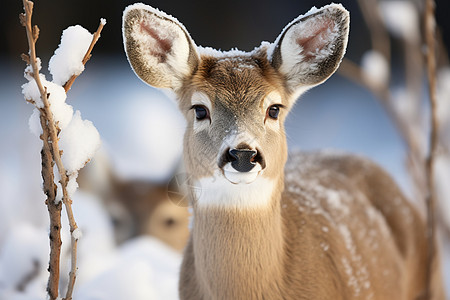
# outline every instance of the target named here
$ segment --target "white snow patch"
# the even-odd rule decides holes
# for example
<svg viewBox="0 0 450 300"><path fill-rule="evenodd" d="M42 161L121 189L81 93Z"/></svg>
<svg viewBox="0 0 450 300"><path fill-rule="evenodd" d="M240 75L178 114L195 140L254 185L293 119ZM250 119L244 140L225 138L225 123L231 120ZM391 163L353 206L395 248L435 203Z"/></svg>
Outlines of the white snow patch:
<svg viewBox="0 0 450 300"><path fill-rule="evenodd" d="M29 81L33 79L33 69L31 65L32 64L28 64L24 71L24 77ZM40 58L38 57L36 57L36 63L38 70L39 71L40 71L42 67L42 63Z"/></svg>
<svg viewBox="0 0 450 300"><path fill-rule="evenodd" d="M49 64L49 70L53 77L53 82L62 86L74 75L79 75L85 69L82 61L92 41L93 35L88 31L79 25L69 27L63 31L60 44L51 58Z"/></svg>
<svg viewBox="0 0 450 300"><path fill-rule="evenodd" d="M439 211L442 216L443 223L446 223L447 228L450 228L450 203L449 199L450 191L450 159L448 156L440 155L436 157L434 168L434 175L437 195L439 200Z"/></svg>
<svg viewBox="0 0 450 300"><path fill-rule="evenodd" d="M78 187L77 179L78 175L78 172L74 172L68 176L68 180L69 180L67 184L67 191L69 198L73 198L72 197L77 189Z"/></svg>
<svg viewBox="0 0 450 300"><path fill-rule="evenodd" d="M76 240L78 240L82 237L82 233L80 229L81 228L76 228L72 233L72 238Z"/></svg>
<svg viewBox="0 0 450 300"><path fill-rule="evenodd" d="M362 58L361 65L363 73L364 78L368 83L376 88L381 88L385 87L388 83L389 79L389 74L390 72L388 63L385 57L380 53L374 50L370 50L365 52Z"/></svg>
<svg viewBox="0 0 450 300"><path fill-rule="evenodd" d="M450 67L446 67L438 70L437 81L437 97L438 107L437 109L438 119L443 130L447 130L450 137Z"/></svg>
<svg viewBox="0 0 450 300"><path fill-rule="evenodd" d="M40 121L40 111L36 108L34 108L33 111L32 115L30 117L28 122L30 131L36 136L39 137L43 132L42 127Z"/></svg>
<svg viewBox="0 0 450 300"><path fill-rule="evenodd" d="M47 271L49 247L48 242L48 234L46 230L37 227L27 222L13 224L15 225L10 227L9 234L6 238L0 249L0 299L10 299L17 294L16 287L25 282L28 276L32 276L25 289L22 293L29 296L33 296L45 298L45 280L48 275Z"/></svg>
<svg viewBox="0 0 450 300"><path fill-rule="evenodd" d="M420 33L419 26L419 17L418 12L412 1L390 0L388 1L380 1L379 6L380 11L379 12L385 24L388 29L394 36L405 39L410 41L415 42L419 40Z"/></svg>
<svg viewBox="0 0 450 300"><path fill-rule="evenodd" d="M230 50L226 51L218 50L210 47L206 47L198 46L197 49L200 55L206 56L210 56L220 58L230 57L239 56L250 57L252 53L253 52L247 52L234 48Z"/></svg>
<svg viewBox="0 0 450 300"><path fill-rule="evenodd" d="M185 119L177 108L175 103L171 101L152 88L147 91L128 94L127 104L121 108L121 113L117 115L115 121L122 126L115 127L115 143L110 145L114 166L124 179L138 179L165 180L172 175L182 157L183 136L185 129Z"/></svg>
<svg viewBox="0 0 450 300"><path fill-rule="evenodd" d="M75 299L119 300L126 299L142 300L153 299L178 299L178 277L181 260L181 255L177 253L154 238L146 237L142 237L127 242L120 248L114 261L100 274L85 284L79 286L78 290L75 291Z"/></svg>
<svg viewBox="0 0 450 300"><path fill-rule="evenodd" d="M60 134L60 140L59 144L60 148L63 152L62 157L63 164L69 174L77 171L80 169L92 158L96 151L100 146L100 136L97 130L94 126L91 121L86 120L82 120L80 111L76 111L69 125Z"/></svg>
<svg viewBox="0 0 450 300"><path fill-rule="evenodd" d="M73 108L69 105L65 103L66 97L65 89L61 86L53 83L46 80L44 75L40 74L40 77L42 84L47 91L50 108L53 114L54 120L60 129L64 129L71 120L73 113ZM35 80L33 79L22 86L22 92L25 98L25 99L34 101L36 107L40 108L44 107L41 97L40 92ZM36 133L38 131L33 128L33 133Z"/></svg>

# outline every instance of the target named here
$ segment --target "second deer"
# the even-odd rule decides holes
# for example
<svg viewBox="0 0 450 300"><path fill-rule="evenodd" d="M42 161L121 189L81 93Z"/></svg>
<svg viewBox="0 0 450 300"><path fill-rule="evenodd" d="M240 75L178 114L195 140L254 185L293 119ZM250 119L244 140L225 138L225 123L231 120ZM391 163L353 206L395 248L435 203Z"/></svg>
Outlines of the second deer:
<svg viewBox="0 0 450 300"><path fill-rule="evenodd" d="M194 220L189 243L185 251L179 286L181 299L414 299L423 293L425 286L425 265L428 251L424 221L417 211L405 198L389 176L376 165L363 158L345 154L325 152L292 154L288 160L284 121L297 98L305 91L323 82L333 74L338 67L346 49L349 27L349 13L340 5L332 4L300 16L286 26L274 43L264 43L250 52L234 50L226 52L196 46L184 26L174 18L154 8L141 4L134 4L125 9L123 21L125 48L130 64L141 79L154 87L171 89L177 97L179 108L188 122L184 140L184 161L190 180ZM433 266L433 299L444 299L439 266Z"/></svg>

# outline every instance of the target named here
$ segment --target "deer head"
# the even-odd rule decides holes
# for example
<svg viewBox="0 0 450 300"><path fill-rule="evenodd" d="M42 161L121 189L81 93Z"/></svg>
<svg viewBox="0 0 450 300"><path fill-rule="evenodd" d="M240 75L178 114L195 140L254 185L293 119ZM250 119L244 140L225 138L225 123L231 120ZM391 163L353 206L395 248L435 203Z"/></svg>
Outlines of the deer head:
<svg viewBox="0 0 450 300"><path fill-rule="evenodd" d="M305 15L295 19L285 27L274 43L265 42L250 52L233 51L224 52L196 46L185 27L174 18L154 8L141 4L134 4L125 9L123 20L123 32L127 57L136 74L146 83L154 87L169 89L175 92L179 107L188 122L184 140L184 153L186 169L194 181L207 186L220 187L219 190L245 191L250 194L264 190L271 194L273 187L283 183L283 168L287 158L287 146L284 127L285 118L296 100L303 92L323 82L333 74L338 67L346 48L349 24L349 13L340 5L332 4L320 9L313 9Z"/></svg>

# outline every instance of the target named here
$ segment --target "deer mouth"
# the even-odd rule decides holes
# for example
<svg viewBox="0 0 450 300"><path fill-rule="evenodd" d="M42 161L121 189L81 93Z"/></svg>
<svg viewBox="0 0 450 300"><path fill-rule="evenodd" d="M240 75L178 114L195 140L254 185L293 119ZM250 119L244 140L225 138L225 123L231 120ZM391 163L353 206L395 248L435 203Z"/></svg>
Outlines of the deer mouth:
<svg viewBox="0 0 450 300"><path fill-rule="evenodd" d="M244 172L237 171L232 165L231 163L227 163L227 164L223 166L222 171L225 178L230 182L234 184L247 184L251 183L256 180L256 179L262 172L263 169L259 163L256 163L252 169L250 171Z"/></svg>

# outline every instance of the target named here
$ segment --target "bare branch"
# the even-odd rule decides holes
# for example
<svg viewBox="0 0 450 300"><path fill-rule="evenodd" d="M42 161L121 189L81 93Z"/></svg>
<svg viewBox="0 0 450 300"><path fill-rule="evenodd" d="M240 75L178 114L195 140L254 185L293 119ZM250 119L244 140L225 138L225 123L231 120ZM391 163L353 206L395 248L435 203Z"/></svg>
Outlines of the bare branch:
<svg viewBox="0 0 450 300"><path fill-rule="evenodd" d="M43 141L43 147L41 151L42 171L41 170L44 183L44 191L47 196L46 204L48 208L50 220L50 256L48 272L50 273L47 287L47 291L51 299L57 299L59 290L60 264L60 257L62 241L61 240L61 212L62 206L61 202L56 203L56 186L54 182L54 177L53 168L54 164L48 135L47 122L43 112L41 111L40 119L41 125L43 129L43 133L41 137Z"/></svg>
<svg viewBox="0 0 450 300"><path fill-rule="evenodd" d="M432 0L426 0L425 15L425 36L427 47L427 73L429 88L430 114L431 130L429 140L429 152L426 161L427 195L426 199L427 213L427 235L429 248L427 260L426 279L427 281L425 299L432 299L432 278L433 268L435 261L436 226L435 213L435 204L434 167L434 160L437 154L438 140L437 96L436 95L436 62L435 19L434 12L436 3Z"/></svg>

